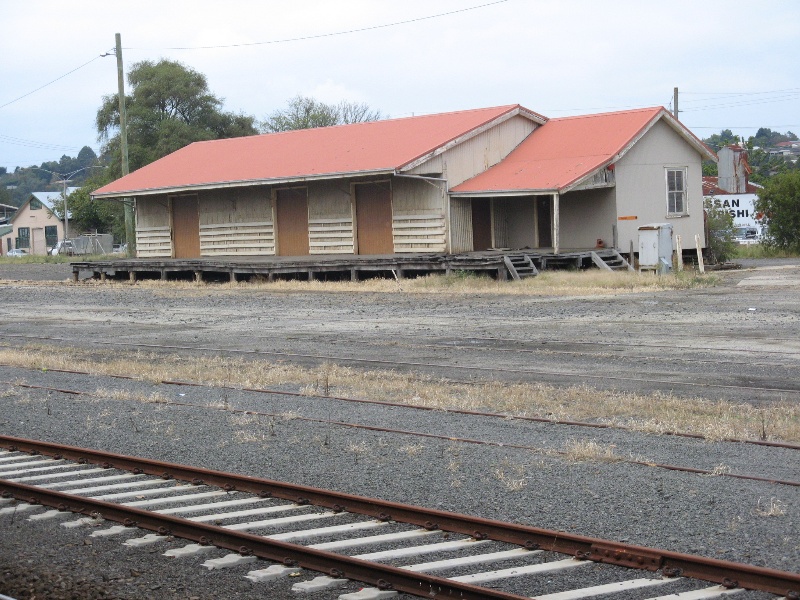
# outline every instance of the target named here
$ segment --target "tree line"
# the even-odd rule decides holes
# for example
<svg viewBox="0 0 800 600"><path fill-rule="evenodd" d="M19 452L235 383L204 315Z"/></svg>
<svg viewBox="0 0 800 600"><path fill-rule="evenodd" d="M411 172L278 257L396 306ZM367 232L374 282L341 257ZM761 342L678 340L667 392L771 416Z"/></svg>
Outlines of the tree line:
<svg viewBox="0 0 800 600"><path fill-rule="evenodd" d="M800 169L800 163L797 155L784 155L773 152L781 142L798 141L798 137L792 132L781 133L768 128L763 127L758 129L755 135L745 139L736 135L729 129L724 129L719 133L702 140L707 145L717 153L723 146L734 145L739 145L747 150L748 160L752 170L751 181L762 184L774 175ZM706 161L703 166L703 174L713 176L718 175L717 164L712 161Z"/></svg>

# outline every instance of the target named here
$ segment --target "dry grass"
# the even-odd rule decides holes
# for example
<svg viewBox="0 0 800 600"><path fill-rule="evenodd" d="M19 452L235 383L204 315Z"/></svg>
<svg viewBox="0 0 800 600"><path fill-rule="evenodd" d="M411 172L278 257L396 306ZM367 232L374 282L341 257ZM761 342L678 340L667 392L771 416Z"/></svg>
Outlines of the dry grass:
<svg viewBox="0 0 800 600"><path fill-rule="evenodd" d="M421 444L407 444L402 446L398 450L400 452L409 456L415 456L420 454L425 450L425 446Z"/></svg>
<svg viewBox="0 0 800 600"><path fill-rule="evenodd" d="M681 432L701 435L709 439L761 439L800 443L800 405L788 402L761 408L750 405L681 397L664 394L641 394L599 390L584 386L561 388L540 384L506 384L495 382L464 384L448 382L422 375L413 376L380 370L359 370L331 364L310 368L235 357L186 357L138 352L122 356L110 350L88 350L60 346L30 345L22 347L0 347L0 363L25 368L78 370L100 375L125 375L156 383L165 380L191 381L211 385L260 388L287 386L306 393L319 393L319 382L324 382L330 395L411 404L438 410L475 410L522 417L600 422L652 433ZM145 397L129 398L152 403L167 403L169 398L157 392ZM128 399L122 392L103 390L102 397ZM215 405L225 407L224 393ZM283 418L289 420L298 415L287 413Z"/></svg>
<svg viewBox="0 0 800 600"><path fill-rule="evenodd" d="M760 498L755 511L757 515L765 517L774 517L786 515L786 504L780 500L772 497L769 502L762 503Z"/></svg>
<svg viewBox="0 0 800 600"><path fill-rule="evenodd" d="M569 460L576 462L588 461L603 462L620 462L626 459L616 453L614 444L599 444L593 440L569 440L566 444L561 454Z"/></svg>
<svg viewBox="0 0 800 600"><path fill-rule="evenodd" d="M527 486L527 480L525 476L525 467L517 463L513 463L507 459L504 459L501 464L493 469L492 474L495 479L500 482L506 491L513 492L520 491Z"/></svg>

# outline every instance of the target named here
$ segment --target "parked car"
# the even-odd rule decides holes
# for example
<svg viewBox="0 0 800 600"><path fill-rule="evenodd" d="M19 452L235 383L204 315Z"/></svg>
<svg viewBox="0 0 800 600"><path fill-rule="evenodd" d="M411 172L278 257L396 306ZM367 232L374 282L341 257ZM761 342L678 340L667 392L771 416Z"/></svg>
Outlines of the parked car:
<svg viewBox="0 0 800 600"><path fill-rule="evenodd" d="M7 256L12 257L22 257L29 256L29 254L27 250L23 249L12 249L7 252Z"/></svg>
<svg viewBox="0 0 800 600"><path fill-rule="evenodd" d="M127 251L127 244L114 244L113 247L112 252L115 253L126 253Z"/></svg>
<svg viewBox="0 0 800 600"><path fill-rule="evenodd" d="M74 255L74 245L72 240L62 240L57 242L55 246L51 249L50 254L54 256L59 254Z"/></svg>
<svg viewBox="0 0 800 600"><path fill-rule="evenodd" d="M744 227L736 227L734 230L733 236L736 242L741 245L748 245L760 243L760 237L758 229L755 227L746 226Z"/></svg>

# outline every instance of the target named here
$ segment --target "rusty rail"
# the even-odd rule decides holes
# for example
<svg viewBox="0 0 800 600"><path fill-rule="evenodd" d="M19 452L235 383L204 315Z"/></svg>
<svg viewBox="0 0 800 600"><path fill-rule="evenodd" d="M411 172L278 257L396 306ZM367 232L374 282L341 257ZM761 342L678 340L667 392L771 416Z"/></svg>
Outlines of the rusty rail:
<svg viewBox="0 0 800 600"><path fill-rule="evenodd" d="M478 539L488 539L506 542L530 549L539 549L570 555L576 558L647 571L661 571L668 576L682 576L713 582L727 587L759 590L782 595L792 600L800 600L800 574L572 534L320 489L311 487L75 447L0 435L0 448L66 459L171 479L216 486L227 490L245 492L369 516L381 520L412 524L428 529L460 533ZM73 507L77 499L70 495L0 480L0 492L25 501L80 512L90 509L108 519L157 531L168 531L173 535L278 561L328 573L339 572L341 576L418 595L424 587L427 597L492 598L520 598L512 595L487 596L487 589L459 584L446 579L418 575L386 566L380 577L371 576L377 566L363 561L229 530L89 499L80 499L83 509ZM480 596L459 594L480 590Z"/></svg>

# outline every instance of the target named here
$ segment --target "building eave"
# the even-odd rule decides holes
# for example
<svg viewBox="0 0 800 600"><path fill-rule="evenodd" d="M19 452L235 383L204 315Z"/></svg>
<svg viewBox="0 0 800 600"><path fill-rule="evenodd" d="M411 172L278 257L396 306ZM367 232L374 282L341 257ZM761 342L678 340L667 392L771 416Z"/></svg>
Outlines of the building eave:
<svg viewBox="0 0 800 600"><path fill-rule="evenodd" d="M466 198L479 197L504 197L527 196L531 196L552 195L560 192L560 190L554 188L552 189L531 189L509 190L488 190L465 192L451 192L448 194L452 197Z"/></svg>
<svg viewBox="0 0 800 600"><path fill-rule="evenodd" d="M377 170L334 173L277 178L193 184L177 186L120 191L102 194L91 194L92 199L109 199L167 194L178 194L220 189L257 186L271 186L329 179L335 179L365 177L380 175L390 175L395 173L395 169L381 169Z"/></svg>

